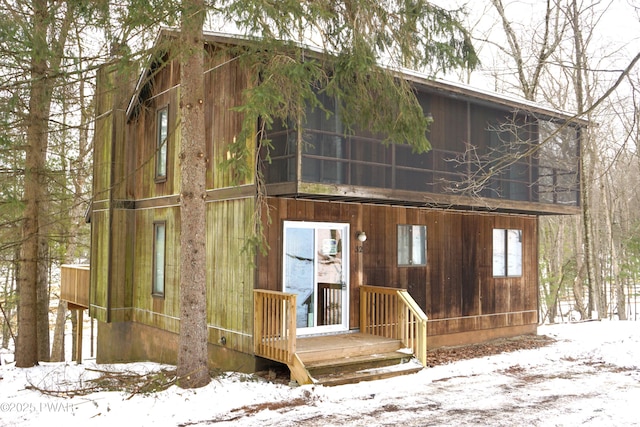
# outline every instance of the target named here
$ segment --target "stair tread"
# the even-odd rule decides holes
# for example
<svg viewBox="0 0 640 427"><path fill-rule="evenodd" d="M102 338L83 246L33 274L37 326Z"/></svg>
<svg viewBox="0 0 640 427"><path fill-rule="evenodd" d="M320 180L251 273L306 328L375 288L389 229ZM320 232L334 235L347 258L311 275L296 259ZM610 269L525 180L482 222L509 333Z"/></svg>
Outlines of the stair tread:
<svg viewBox="0 0 640 427"><path fill-rule="evenodd" d="M404 351L394 351L390 352L380 352L374 353L341 358L337 359L334 357L326 359L315 360L307 363L305 365L308 369L321 368L333 366L341 366L360 363L368 361L382 361L412 357L412 354Z"/></svg>
<svg viewBox="0 0 640 427"><path fill-rule="evenodd" d="M305 365L319 361L330 359L334 360L343 358L352 357L364 356L376 353L386 353L401 350L403 346L399 340L380 338L373 342L369 340L360 339L356 336L348 336L346 337L339 337L340 341L338 344L334 343L327 347L306 345L301 342L296 351L296 352Z"/></svg>
<svg viewBox="0 0 640 427"><path fill-rule="evenodd" d="M340 385L388 378L402 375L406 375L416 373L422 370L423 366L413 358L412 361L379 368L371 368L349 373L333 373L320 375L313 377L315 383L327 386Z"/></svg>

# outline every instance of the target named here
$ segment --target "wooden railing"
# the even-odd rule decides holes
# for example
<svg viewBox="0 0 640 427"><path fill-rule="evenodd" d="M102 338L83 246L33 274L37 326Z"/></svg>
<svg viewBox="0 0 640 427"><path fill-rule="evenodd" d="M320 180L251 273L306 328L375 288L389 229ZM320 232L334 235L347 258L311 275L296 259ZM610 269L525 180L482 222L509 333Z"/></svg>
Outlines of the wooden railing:
<svg viewBox="0 0 640 427"><path fill-rule="evenodd" d="M318 295L317 314L318 318L317 323L319 325L336 325L342 323L342 306L343 284L324 283L318 283Z"/></svg>
<svg viewBox="0 0 640 427"><path fill-rule="evenodd" d="M254 350L256 355L287 364L292 363L296 350L296 295L282 292L263 290L254 290Z"/></svg>
<svg viewBox="0 0 640 427"><path fill-rule="evenodd" d="M90 269L89 265L61 265L61 285L60 298L70 304L84 308L88 308L89 306Z"/></svg>
<svg viewBox="0 0 640 427"><path fill-rule="evenodd" d="M398 339L408 348L412 349L416 358L425 366L427 362L427 317L406 290L393 288L362 285L360 289L360 324L361 332L394 339Z"/></svg>

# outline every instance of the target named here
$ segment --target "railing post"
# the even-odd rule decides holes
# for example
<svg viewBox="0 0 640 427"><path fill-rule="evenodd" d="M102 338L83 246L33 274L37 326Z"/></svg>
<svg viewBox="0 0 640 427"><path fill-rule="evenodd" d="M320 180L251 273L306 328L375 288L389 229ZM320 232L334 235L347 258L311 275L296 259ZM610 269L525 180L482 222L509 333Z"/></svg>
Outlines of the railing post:
<svg viewBox="0 0 640 427"><path fill-rule="evenodd" d="M368 298L368 294L364 286L360 286L360 328L363 333L366 333L368 329L368 322L367 315L369 304Z"/></svg>
<svg viewBox="0 0 640 427"><path fill-rule="evenodd" d="M263 315L264 311L263 306L263 299L261 294L257 292L254 292L254 351L257 355L261 353L260 348L263 338Z"/></svg>
<svg viewBox="0 0 640 427"><path fill-rule="evenodd" d="M399 315L398 316L398 338L403 342L405 342L408 331L407 330L407 318L406 320L407 315L405 307L400 298L397 298L397 307Z"/></svg>
<svg viewBox="0 0 640 427"><path fill-rule="evenodd" d="M297 295L293 295L293 297L287 299L289 305L286 312L288 323L287 327L288 331L286 331L287 335L288 347L287 363L291 363L296 352L296 301Z"/></svg>

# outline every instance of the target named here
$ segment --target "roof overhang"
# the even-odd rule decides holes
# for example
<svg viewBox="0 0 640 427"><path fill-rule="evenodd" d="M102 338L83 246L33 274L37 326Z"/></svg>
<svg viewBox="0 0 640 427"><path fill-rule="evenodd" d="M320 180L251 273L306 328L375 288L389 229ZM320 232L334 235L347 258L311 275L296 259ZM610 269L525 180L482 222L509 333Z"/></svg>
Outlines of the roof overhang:
<svg viewBox="0 0 640 427"><path fill-rule="evenodd" d="M427 90L441 93L449 97L458 98L470 102L493 106L511 111L525 111L545 120L558 120L562 122L568 122L581 127L587 126L589 122L578 115L545 107L540 104L516 96L502 94L463 84L430 77L420 72L403 68L393 69L382 64L380 66L395 72L399 78L403 78ZM210 44L241 46L260 42L260 38L239 35L230 33L222 33L210 31L203 31L204 42ZM154 55L150 53L145 69L141 72L132 97L127 108L127 117L131 117L136 107L141 101L140 97L151 73L154 62ZM172 27L161 27L154 41L154 48L161 49L165 39L177 39L180 33L179 29ZM314 55L332 54L323 51L320 47L298 43L294 43Z"/></svg>

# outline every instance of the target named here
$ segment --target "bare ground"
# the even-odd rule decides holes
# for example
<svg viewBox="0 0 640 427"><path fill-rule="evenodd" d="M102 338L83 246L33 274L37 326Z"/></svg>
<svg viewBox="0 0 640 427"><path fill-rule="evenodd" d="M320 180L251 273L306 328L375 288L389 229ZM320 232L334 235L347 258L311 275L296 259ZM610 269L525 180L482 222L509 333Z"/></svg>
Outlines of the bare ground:
<svg viewBox="0 0 640 427"><path fill-rule="evenodd" d="M428 351L427 360L427 366L432 367L463 360L488 356L508 352L518 351L519 350L539 348L553 343L555 340L549 337L542 335L526 335L518 337L498 339L484 343L465 346L449 347L440 348Z"/></svg>

